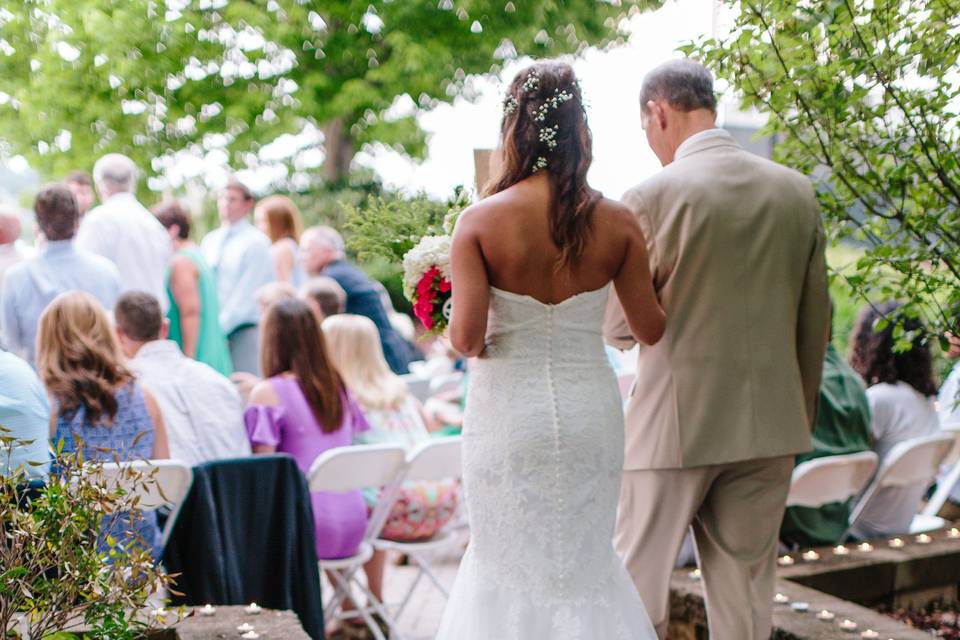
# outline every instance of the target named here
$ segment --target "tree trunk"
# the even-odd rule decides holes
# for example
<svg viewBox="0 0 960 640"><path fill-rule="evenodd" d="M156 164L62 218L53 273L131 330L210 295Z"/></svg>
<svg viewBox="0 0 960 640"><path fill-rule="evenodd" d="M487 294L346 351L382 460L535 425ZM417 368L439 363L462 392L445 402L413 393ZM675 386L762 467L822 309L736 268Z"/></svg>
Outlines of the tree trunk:
<svg viewBox="0 0 960 640"><path fill-rule="evenodd" d="M323 176L329 186L341 184L347 180L352 160L355 154L354 144L347 125L341 117L329 122L323 127L325 156L323 167Z"/></svg>

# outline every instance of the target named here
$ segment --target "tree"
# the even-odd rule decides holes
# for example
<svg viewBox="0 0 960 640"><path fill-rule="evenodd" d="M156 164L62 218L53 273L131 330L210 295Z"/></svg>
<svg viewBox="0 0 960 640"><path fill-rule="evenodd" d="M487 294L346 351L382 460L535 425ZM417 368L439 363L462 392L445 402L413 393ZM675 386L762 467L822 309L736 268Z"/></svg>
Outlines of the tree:
<svg viewBox="0 0 960 640"><path fill-rule="evenodd" d="M951 0L808 0L802 3L779 0L744 0L732 32L724 38L702 40L683 49L701 59L741 94L745 105L769 114L766 132L778 135L777 159L814 177L831 239L861 242L867 247L853 271L839 271L835 274L865 299L898 298L906 302L906 314L924 317L938 335L949 329L958 333L960 302L960 174L957 155L960 87L956 73L960 44L960 11Z"/></svg>
<svg viewBox="0 0 960 640"><path fill-rule="evenodd" d="M622 18L643 8L658 6L662 0L224 0L25 0L0 9L0 137L7 142L7 153L23 153L43 173L53 175L91 164L93 158L107 151L124 151L155 176L176 160L176 151L187 150L211 163L227 159L234 167L257 166L256 151L281 134L305 130L318 132L292 164L303 167L315 160L321 130L324 148L323 176L328 184L342 181L358 148L376 141L418 158L425 152L425 138L416 121L417 112L471 93L470 75L496 71L504 61L523 55L553 56L623 41Z"/></svg>

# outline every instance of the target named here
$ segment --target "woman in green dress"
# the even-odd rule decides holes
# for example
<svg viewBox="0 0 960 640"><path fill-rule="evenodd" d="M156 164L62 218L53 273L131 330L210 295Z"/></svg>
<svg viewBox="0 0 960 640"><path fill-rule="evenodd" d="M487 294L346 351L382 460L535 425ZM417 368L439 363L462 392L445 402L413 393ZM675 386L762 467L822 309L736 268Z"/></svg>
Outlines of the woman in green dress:
<svg viewBox="0 0 960 640"><path fill-rule="evenodd" d="M189 240L190 226L190 217L176 200L161 202L153 208L153 212L169 233L175 250L167 274L167 289L169 300L169 339L177 343L185 355L210 366L225 376L232 375L232 366L227 342L219 323L219 307L216 281L212 271L203 258L199 247Z"/></svg>

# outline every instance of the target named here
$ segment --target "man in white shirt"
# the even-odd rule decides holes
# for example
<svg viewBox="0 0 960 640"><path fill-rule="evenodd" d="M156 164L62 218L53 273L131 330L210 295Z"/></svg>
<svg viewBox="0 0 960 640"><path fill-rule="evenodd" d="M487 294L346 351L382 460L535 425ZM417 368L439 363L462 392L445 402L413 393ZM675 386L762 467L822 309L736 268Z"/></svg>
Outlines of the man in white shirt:
<svg viewBox="0 0 960 640"><path fill-rule="evenodd" d="M258 289L276 279L270 249L270 240L248 221L256 201L249 189L234 179L225 186L218 199L218 204L221 226L204 237L200 246L204 257L216 274L220 308L220 325L227 337L234 371L260 375L259 356L259 333L260 311L255 294Z"/></svg>
<svg viewBox="0 0 960 640"><path fill-rule="evenodd" d="M78 248L106 257L114 263L120 272L124 291L139 290L155 295L165 310L167 305L165 286L165 274L172 249L170 239L160 222L135 198L137 168L131 159L120 154L108 154L99 159L94 166L94 182L102 203L83 216L76 241Z"/></svg>
<svg viewBox="0 0 960 640"><path fill-rule="evenodd" d="M947 357L957 361L938 393L937 404L941 428L960 429L960 326L957 327L957 333L947 333L949 345ZM960 515L960 481L951 490L949 498L950 503L949 510L945 515L952 516ZM954 306L953 319L954 323L960 323L960 303ZM945 477L941 475L941 480Z"/></svg>
<svg viewBox="0 0 960 640"><path fill-rule="evenodd" d="M185 357L175 342L167 340L168 322L163 316L156 298L147 293L135 291L122 294L114 307L116 330L122 350L130 360L129 365L143 385L154 393L166 424L171 458L182 460L191 466L217 459L248 456L251 452L243 421L243 407L239 394L229 380L207 365Z"/></svg>

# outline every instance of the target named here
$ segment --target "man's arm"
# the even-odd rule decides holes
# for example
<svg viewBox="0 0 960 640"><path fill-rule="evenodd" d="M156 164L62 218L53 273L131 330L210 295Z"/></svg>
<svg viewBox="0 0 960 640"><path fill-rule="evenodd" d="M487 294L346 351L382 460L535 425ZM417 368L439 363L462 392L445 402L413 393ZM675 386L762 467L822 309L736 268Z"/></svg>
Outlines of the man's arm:
<svg viewBox="0 0 960 640"><path fill-rule="evenodd" d="M24 348L21 325L16 311L19 305L16 299L16 292L21 285L8 273L4 276L2 293L0 297L0 311L2 315L0 319L0 328L3 332L0 336L3 347L10 352L20 356L24 355Z"/></svg>
<svg viewBox="0 0 960 640"><path fill-rule="evenodd" d="M816 411L826 349L829 338L829 325L830 321L828 283L825 256L825 247L826 241L818 206L811 190L810 195L810 207L815 220L815 236L808 264L799 307L797 327L797 354L810 428L814 428L816 417Z"/></svg>

